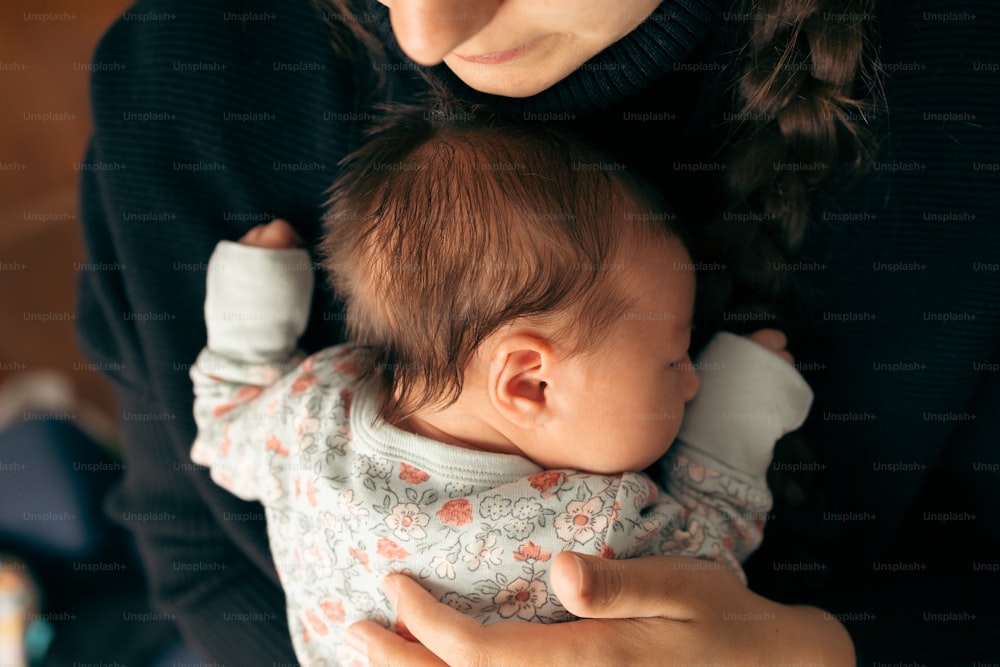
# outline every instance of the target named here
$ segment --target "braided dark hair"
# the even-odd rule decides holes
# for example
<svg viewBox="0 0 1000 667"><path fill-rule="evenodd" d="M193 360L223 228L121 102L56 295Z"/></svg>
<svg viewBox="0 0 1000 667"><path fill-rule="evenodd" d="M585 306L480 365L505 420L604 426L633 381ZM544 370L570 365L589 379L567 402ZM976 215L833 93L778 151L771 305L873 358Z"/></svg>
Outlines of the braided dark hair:
<svg viewBox="0 0 1000 667"><path fill-rule="evenodd" d="M773 270L775 265L788 260L805 235L814 212L817 193L863 172L873 159L874 143L870 120L880 108L877 99L877 54L873 43L873 0L745 0L737 25L732 26L735 57L720 101L735 112L727 113L724 134L728 147L725 177L730 203L725 213L710 223L700 236L700 257L721 261L730 270L699 275L702 324L708 331L719 327L716 319L724 312L772 312L771 322L783 320L782 305L788 294L790 272Z"/></svg>

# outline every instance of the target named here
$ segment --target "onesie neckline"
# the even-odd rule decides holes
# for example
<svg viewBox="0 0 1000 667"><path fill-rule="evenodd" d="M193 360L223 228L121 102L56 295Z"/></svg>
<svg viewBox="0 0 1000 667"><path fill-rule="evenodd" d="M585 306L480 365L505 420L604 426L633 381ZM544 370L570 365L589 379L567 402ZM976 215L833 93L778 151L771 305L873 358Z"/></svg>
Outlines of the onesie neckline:
<svg viewBox="0 0 1000 667"><path fill-rule="evenodd" d="M366 448L374 454L409 463L432 475L437 474L453 480L474 484L497 485L506 484L545 470L528 459L518 455L486 452L449 445L426 437L405 431L377 417L370 392L359 388L354 395L351 405L349 420L355 450L362 454Z"/></svg>

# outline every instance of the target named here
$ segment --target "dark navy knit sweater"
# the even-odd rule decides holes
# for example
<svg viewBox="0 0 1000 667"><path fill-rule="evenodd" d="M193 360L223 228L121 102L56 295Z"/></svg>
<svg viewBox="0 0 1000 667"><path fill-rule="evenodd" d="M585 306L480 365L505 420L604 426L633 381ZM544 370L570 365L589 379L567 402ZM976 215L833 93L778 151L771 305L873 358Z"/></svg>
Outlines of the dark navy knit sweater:
<svg viewBox="0 0 1000 667"><path fill-rule="evenodd" d="M811 496L777 504L761 550L747 566L752 588L774 599L819 604L848 625L863 663L966 664L999 656L997 600L1000 596L1000 244L1000 50L1000 11L993 1L887 3L880 13L882 76L889 113L879 120L880 151L872 170L858 182L824 198L821 212L795 262L774 269L795 272L811 334L791 345L817 395L807 430L815 460L778 460L774 467L806 480ZM324 192L370 114L355 85L360 71L330 48L330 32L309 0L142 0L113 26L97 49L92 85L95 133L82 169L83 226L90 261L102 269L81 274L79 332L89 356L110 368L118 387L129 468L111 510L136 533L158 606L175 615L183 633L210 661L244 667L294 662L284 617L283 598L269 553L260 505L244 503L217 487L187 456L195 432L188 368L206 340L202 314L205 263L218 239L236 239L252 226L279 216L292 221L305 239L316 239ZM662 186L680 211L701 211L714 182L679 174L675 165L720 159L703 114L703 61L726 14L717 0L667 0L654 17L564 82L529 100L489 100L503 113L525 118L571 119ZM318 291L303 347L313 350L340 340L342 315L330 292ZM412 87L412 66L389 44L395 60L383 66L404 99ZM460 96L476 95L435 68ZM370 12L384 27L385 11L373 1Z"/></svg>

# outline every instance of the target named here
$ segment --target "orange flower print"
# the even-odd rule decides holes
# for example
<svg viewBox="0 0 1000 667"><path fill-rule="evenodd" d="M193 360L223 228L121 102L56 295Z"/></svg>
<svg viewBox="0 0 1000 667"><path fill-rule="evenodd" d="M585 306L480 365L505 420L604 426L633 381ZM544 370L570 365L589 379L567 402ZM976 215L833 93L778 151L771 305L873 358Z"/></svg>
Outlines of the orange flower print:
<svg viewBox="0 0 1000 667"><path fill-rule="evenodd" d="M213 417L217 418L222 416L230 411L238 405L235 403L226 403L224 404L218 405L213 408Z"/></svg>
<svg viewBox="0 0 1000 667"><path fill-rule="evenodd" d="M606 543L604 543L598 555L600 558L611 559L616 559L617 556L614 550Z"/></svg>
<svg viewBox="0 0 1000 667"><path fill-rule="evenodd" d="M326 619L335 624L340 625L344 623L345 619L345 610L340 600L328 599L320 602L320 607Z"/></svg>
<svg viewBox="0 0 1000 667"><path fill-rule="evenodd" d="M409 552L390 539L383 537L377 541L377 546L376 550L379 555L388 560L404 560L410 556Z"/></svg>
<svg viewBox="0 0 1000 667"><path fill-rule="evenodd" d="M230 431L231 424L227 423L223 429L222 438L219 448L222 454L224 455L228 454L231 448L231 444Z"/></svg>
<svg viewBox="0 0 1000 667"><path fill-rule="evenodd" d="M659 493L656 487L651 480L647 479L646 481L647 489L647 497L644 501L648 504L654 504L658 498Z"/></svg>
<svg viewBox="0 0 1000 667"><path fill-rule="evenodd" d="M369 563L369 558L367 552L357 549L349 545L348 550L349 554L357 560L368 572L372 572L372 569Z"/></svg>
<svg viewBox="0 0 1000 667"><path fill-rule="evenodd" d="M304 373L295 379L291 387L291 394L301 393L307 390L314 385L315 385L318 380L317 376L311 373Z"/></svg>
<svg viewBox="0 0 1000 667"><path fill-rule="evenodd" d="M339 361L333 364L333 370L349 377L356 377L360 375L360 369L354 359L349 357L343 360Z"/></svg>
<svg viewBox="0 0 1000 667"><path fill-rule="evenodd" d="M237 402L243 402L251 400L260 395L264 390L258 386L248 385L242 387L239 389L235 398Z"/></svg>
<svg viewBox="0 0 1000 667"><path fill-rule="evenodd" d="M314 508L318 506L318 501L315 488L312 480L306 480L305 486L306 490L306 497L308 502L310 506L314 507Z"/></svg>
<svg viewBox="0 0 1000 667"><path fill-rule="evenodd" d="M301 369L306 372L310 372L314 369L316 353L304 359L301 363L300 366Z"/></svg>
<svg viewBox="0 0 1000 667"><path fill-rule="evenodd" d="M350 414L351 404L352 406L353 395L351 391L345 388L340 391L340 397L343 404L344 413L345 417L349 418Z"/></svg>
<svg viewBox="0 0 1000 667"><path fill-rule="evenodd" d="M324 637L329 631L329 629L319 616L312 611L307 609L304 613L307 625L317 634Z"/></svg>
<svg viewBox="0 0 1000 667"><path fill-rule="evenodd" d="M429 479L430 475L427 473L419 469L404 462L400 462L399 478L412 484L419 484Z"/></svg>
<svg viewBox="0 0 1000 667"><path fill-rule="evenodd" d="M516 617L525 621L530 621L536 616L538 607L542 606L547 600L548 592L544 583L536 580L529 581L523 578L517 578L494 596L493 601L498 607L497 612L503 618L509 618Z"/></svg>
<svg viewBox="0 0 1000 667"><path fill-rule="evenodd" d="M526 561L532 560L547 561L551 558L551 552L544 551L537 545L530 541L520 544L517 550L512 553L515 560Z"/></svg>
<svg viewBox="0 0 1000 667"><path fill-rule="evenodd" d="M471 522L473 517L472 507L468 500L462 498L458 498L447 502L438 510L436 514L441 521L449 526L460 527Z"/></svg>
<svg viewBox="0 0 1000 667"><path fill-rule="evenodd" d="M552 471L544 471L530 476L528 479L532 487L538 491L544 498L553 497L555 493L549 491L554 488L557 489L566 481L566 474L562 472Z"/></svg>
<svg viewBox="0 0 1000 667"><path fill-rule="evenodd" d="M316 433L320 427L320 421L315 417L311 416L307 410L303 410L294 420L294 424L296 435L300 436L307 436Z"/></svg>
<svg viewBox="0 0 1000 667"><path fill-rule="evenodd" d="M273 451L280 456L288 456L289 450L283 446L282 442L275 436L271 434L266 443L266 450Z"/></svg>

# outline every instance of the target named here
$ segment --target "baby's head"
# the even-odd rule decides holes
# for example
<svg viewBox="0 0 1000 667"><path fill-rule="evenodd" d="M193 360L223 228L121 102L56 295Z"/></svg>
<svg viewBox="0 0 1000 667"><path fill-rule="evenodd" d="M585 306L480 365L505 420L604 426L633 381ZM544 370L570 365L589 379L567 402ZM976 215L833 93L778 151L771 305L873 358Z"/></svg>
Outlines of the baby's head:
<svg viewBox="0 0 1000 667"><path fill-rule="evenodd" d="M694 294L693 264L662 203L645 185L580 141L548 128L515 124L468 110L431 113L423 109L402 109L373 133L364 147L349 157L332 191L323 247L334 288L345 300L349 339L358 345L362 382L371 387L380 416L395 425L456 444L492 451L520 453L546 468L563 467L610 473L644 468L662 455L679 430L684 405L698 389L698 380L687 356Z"/></svg>

